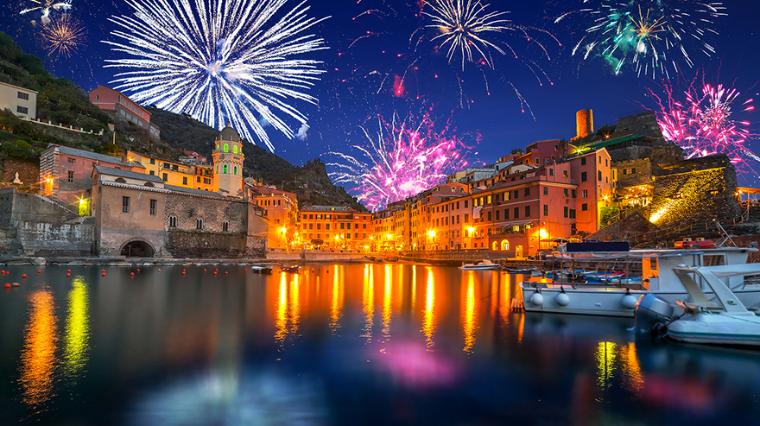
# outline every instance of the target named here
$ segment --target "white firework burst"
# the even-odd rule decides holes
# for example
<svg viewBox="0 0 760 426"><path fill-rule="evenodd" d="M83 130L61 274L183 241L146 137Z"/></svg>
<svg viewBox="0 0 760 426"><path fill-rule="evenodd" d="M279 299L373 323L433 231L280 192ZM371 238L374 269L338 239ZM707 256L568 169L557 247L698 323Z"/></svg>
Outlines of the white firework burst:
<svg viewBox="0 0 760 426"><path fill-rule="evenodd" d="M71 1L38 0L28 0L33 4L19 12L20 15L24 15L33 12L39 11L41 14L41 20L44 25L48 25L51 21L50 15L54 11L58 11L71 10L72 6Z"/></svg>
<svg viewBox="0 0 760 426"><path fill-rule="evenodd" d="M431 39L437 44L441 50L445 50L450 63L459 53L463 71L466 62L474 62L477 55L490 67L494 67L490 51L492 49L503 55L505 51L496 43L489 40L487 36L507 31L513 28L510 20L506 18L507 12L495 11L488 11L489 5L476 0L434 0L427 3L427 7L422 13L433 21L425 27L436 30L440 33Z"/></svg>
<svg viewBox="0 0 760 426"><path fill-rule="evenodd" d="M275 151L264 126L270 125L292 140L295 129L307 124L307 117L289 102L294 101L316 104L317 99L307 93L324 73L321 61L302 57L327 48L323 39L307 32L327 18L317 19L307 15L310 9L305 0L290 7L290 0L125 0L133 12L131 16L115 16L110 19L118 28L111 33L112 40L105 41L115 51L126 55L123 59L108 60L106 66L123 69L112 81L116 88L127 93L137 102L178 113L186 113L216 129L231 124L250 142L258 141ZM285 121L290 118L299 124L293 127Z"/></svg>

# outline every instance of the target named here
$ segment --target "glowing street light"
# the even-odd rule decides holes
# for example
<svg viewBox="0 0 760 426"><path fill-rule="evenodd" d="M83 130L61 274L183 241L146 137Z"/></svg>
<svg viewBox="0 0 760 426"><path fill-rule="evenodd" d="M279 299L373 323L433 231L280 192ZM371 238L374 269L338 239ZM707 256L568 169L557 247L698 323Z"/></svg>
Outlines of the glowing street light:
<svg viewBox="0 0 760 426"><path fill-rule="evenodd" d="M466 229L466 230L468 237L473 237L475 233L476 230L475 227L471 226L468 226Z"/></svg>
<svg viewBox="0 0 760 426"><path fill-rule="evenodd" d="M437 233L436 232L434 229L431 229L427 231L427 236L429 239L433 239L435 238Z"/></svg>

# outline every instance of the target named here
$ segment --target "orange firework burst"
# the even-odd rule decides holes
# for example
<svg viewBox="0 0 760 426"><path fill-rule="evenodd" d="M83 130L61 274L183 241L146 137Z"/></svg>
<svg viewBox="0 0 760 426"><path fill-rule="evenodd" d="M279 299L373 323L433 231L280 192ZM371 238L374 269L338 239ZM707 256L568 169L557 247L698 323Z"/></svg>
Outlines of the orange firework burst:
<svg viewBox="0 0 760 426"><path fill-rule="evenodd" d="M74 19L70 15L66 14L51 22L51 23L43 28L42 36L47 50L50 56L58 57L62 56L69 57L80 46L84 33L84 28Z"/></svg>

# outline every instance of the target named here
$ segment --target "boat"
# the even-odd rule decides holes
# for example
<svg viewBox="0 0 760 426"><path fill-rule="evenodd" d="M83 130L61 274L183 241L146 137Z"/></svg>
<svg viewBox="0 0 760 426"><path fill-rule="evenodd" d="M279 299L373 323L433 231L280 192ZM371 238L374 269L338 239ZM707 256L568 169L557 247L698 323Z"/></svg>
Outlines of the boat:
<svg viewBox="0 0 760 426"><path fill-rule="evenodd" d="M740 346L760 346L760 310L748 309L734 292L730 290L728 282L733 278L760 274L760 264L675 268L674 271L689 295L686 300L679 300L673 305L667 303L653 294L646 295L638 307L636 329L641 333L664 334L672 340L687 343ZM715 297L709 297L704 289L709 289Z"/></svg>
<svg viewBox="0 0 760 426"><path fill-rule="evenodd" d="M271 274L273 270L272 266L266 265L253 265L252 267L251 265L252 272L256 273L257 274Z"/></svg>
<svg viewBox="0 0 760 426"><path fill-rule="evenodd" d="M282 271L288 273L298 273L300 270L300 266L296 265L282 265L281 268Z"/></svg>
<svg viewBox="0 0 760 426"><path fill-rule="evenodd" d="M643 296L650 293L670 304L687 299L687 292L676 275L676 270L685 267L696 267L730 265L737 266L746 265L749 253L758 251L753 248L727 247L723 248L696 250L691 249L679 250L672 249L656 250L634 250L615 252L559 253L560 258L572 261L622 259L641 263L641 282L637 277L627 280L623 278L595 284L567 281L560 278L534 277L521 283L524 308L527 313L549 313L612 316L633 318L636 305ZM733 276L728 281L729 288L745 306L751 309L760 308L760 282L745 280L741 277ZM703 288L708 298L715 298L712 289Z"/></svg>
<svg viewBox="0 0 760 426"><path fill-rule="evenodd" d="M531 274L536 271L535 270L534 268L530 268L510 267L505 268L505 269L508 273L513 274Z"/></svg>
<svg viewBox="0 0 760 426"><path fill-rule="evenodd" d="M502 266L496 264L489 260L485 260L472 264L464 264L459 268L462 270L483 271L492 270L500 270Z"/></svg>

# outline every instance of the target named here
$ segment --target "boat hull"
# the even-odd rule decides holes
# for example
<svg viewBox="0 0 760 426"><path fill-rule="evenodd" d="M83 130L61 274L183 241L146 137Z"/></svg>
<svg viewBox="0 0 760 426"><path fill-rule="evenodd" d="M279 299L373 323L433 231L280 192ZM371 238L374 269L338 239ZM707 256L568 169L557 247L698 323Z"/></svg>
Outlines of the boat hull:
<svg viewBox="0 0 760 426"><path fill-rule="evenodd" d="M573 288L569 286L564 288L564 292L567 296L564 301L569 301L564 307L557 298L563 291L559 288L544 288L539 290L542 297L542 304L538 305L530 301L537 291L534 287L523 284L522 288L524 308L526 312L605 316L634 318L635 312L634 307L625 307L624 298L629 295L638 300L645 294L650 293L671 304L689 299L687 292L629 291L618 288ZM745 289L733 291L747 308L760 308L760 286L754 285ZM709 298L713 293L706 293Z"/></svg>
<svg viewBox="0 0 760 426"><path fill-rule="evenodd" d="M753 314L738 316L722 314L699 314L695 316L675 321L668 326L668 337L677 341L687 343L744 346L760 346L760 318Z"/></svg>
<svg viewBox="0 0 760 426"><path fill-rule="evenodd" d="M489 271L500 270L501 268L500 266L496 265L494 266L470 266L460 267L461 270L468 271Z"/></svg>

